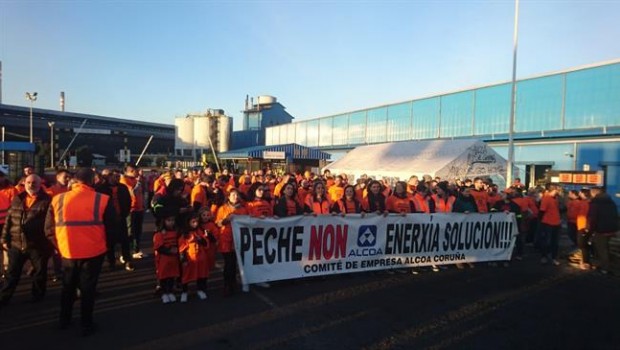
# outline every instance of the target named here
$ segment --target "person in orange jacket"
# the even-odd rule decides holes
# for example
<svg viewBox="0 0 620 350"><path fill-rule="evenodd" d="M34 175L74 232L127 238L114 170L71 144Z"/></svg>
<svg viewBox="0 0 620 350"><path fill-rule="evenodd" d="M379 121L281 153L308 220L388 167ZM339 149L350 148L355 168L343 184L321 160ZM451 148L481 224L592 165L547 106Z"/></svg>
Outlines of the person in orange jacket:
<svg viewBox="0 0 620 350"><path fill-rule="evenodd" d="M388 212L393 213L401 214L414 213L418 212L416 205L412 197L408 196L406 189L407 189L407 184L403 181L398 181L395 185L393 194L387 198L386 203L386 208Z"/></svg>
<svg viewBox="0 0 620 350"><path fill-rule="evenodd" d="M344 193L344 187L345 185L343 177L339 175L334 178L334 184L328 188L328 195L331 201L334 203L341 199L343 197Z"/></svg>
<svg viewBox="0 0 620 350"><path fill-rule="evenodd" d="M448 187L448 181L442 181L437 184L435 189L436 193L432 195L433 202L435 203L435 209L437 213L450 213L453 211L453 207L456 200L456 196L452 195Z"/></svg>
<svg viewBox="0 0 620 350"><path fill-rule="evenodd" d="M140 242L143 230L144 212L145 208L144 203L143 189L140 181L139 180L138 168L132 165L126 165L125 172L121 179L120 183L126 185L130 193L131 199L131 207L130 214L127 218L128 229L130 237L130 241L133 241L134 249L133 259L140 259L146 256L140 249Z"/></svg>
<svg viewBox="0 0 620 350"><path fill-rule="evenodd" d="M232 216L237 215L247 215L249 214L247 209L240 199L240 195L238 190L233 187L228 194L226 203L218 208L215 222L220 230L217 240L218 244L218 248L224 259L224 269L223 273L224 283L224 296L230 296L235 292L236 286L236 270L237 270L231 222Z"/></svg>
<svg viewBox="0 0 620 350"><path fill-rule="evenodd" d="M371 180L367 186L368 190L366 198L363 201L363 205L367 212L372 213L376 213L379 215L383 214L387 215L388 212L386 208L386 196L387 190L383 190L383 186L378 180Z"/></svg>
<svg viewBox="0 0 620 350"><path fill-rule="evenodd" d="M361 201L356 198L355 189L353 185L347 185L344 189L344 196L333 205L333 211L341 214L342 215L359 213L357 214L365 214L365 210Z"/></svg>
<svg viewBox="0 0 620 350"><path fill-rule="evenodd" d="M538 241L541 254L541 264L547 264L549 257L553 264L557 266L561 263L557 260L559 248L559 233L561 222L560 212L559 208L558 197L560 190L559 186L551 184L548 184L540 204L539 213L541 228L538 233L539 234Z"/></svg>
<svg viewBox="0 0 620 350"><path fill-rule="evenodd" d="M247 199L249 195L249 191L252 184L252 181L251 176L247 175L243 175L240 177L239 184L239 188L238 188L244 199Z"/></svg>
<svg viewBox="0 0 620 350"><path fill-rule="evenodd" d="M207 239L208 239L209 243L207 251L207 267L209 271L213 270L215 266L217 247L217 237L219 233L219 229L214 220L215 220L214 216L209 208L205 207L198 212L200 229ZM206 281L205 283L205 292L206 290Z"/></svg>
<svg viewBox="0 0 620 350"><path fill-rule="evenodd" d="M274 207L274 214L279 217L287 217L299 215L303 215L303 208L298 198L296 191L296 186L294 182L290 182L285 184L282 190L282 195L278 198Z"/></svg>
<svg viewBox="0 0 620 350"><path fill-rule="evenodd" d="M66 169L62 169L57 171L55 178L56 178L56 182L50 186L46 189L46 193L52 197L58 194L66 192L70 190L69 185L71 179L71 175Z"/></svg>
<svg viewBox="0 0 620 350"><path fill-rule="evenodd" d="M312 186L311 188L312 183L308 180L302 180L299 185L299 187L297 190L297 199L300 205L301 205L303 209L307 196L312 193Z"/></svg>
<svg viewBox="0 0 620 350"><path fill-rule="evenodd" d="M18 192L11 184L8 178L5 176L9 175L0 168L0 233L5 224L9 208L14 196L18 195ZM6 278L6 272L8 268L9 259L8 258L8 253L6 250L2 250L2 254L0 256L2 260L2 276Z"/></svg>
<svg viewBox="0 0 620 350"><path fill-rule="evenodd" d="M181 303L187 302L188 298L188 291L189 283L196 282L197 286L197 295L202 300L207 299L206 288L207 279L209 275L208 262L208 248L209 242L203 230L200 229L199 218L197 214L193 214L188 218L187 231L180 235L178 240L178 244L181 266L181 271L182 293L180 299Z"/></svg>
<svg viewBox="0 0 620 350"><path fill-rule="evenodd" d="M208 204L207 185L204 178L199 175L197 175L194 180L194 183L189 200L190 205L193 207L195 212L197 212L204 207L206 207Z"/></svg>
<svg viewBox="0 0 620 350"><path fill-rule="evenodd" d="M25 191L13 197L7 215L6 222L1 232L1 239L2 249L8 252L8 260L7 279L0 292L0 306L7 304L11 298L19 282L25 261L30 261L33 273L32 290L32 300L36 302L42 300L46 292L47 272L47 263L52 251L51 245L45 236L44 225L51 198L41 187L41 180L39 176L32 174L24 180Z"/></svg>
<svg viewBox="0 0 620 350"><path fill-rule="evenodd" d="M579 191L580 204L577 209L576 216L577 245L581 252L581 260L579 264L579 268L585 270L591 268L591 258L592 250L590 245L591 233L587 231L588 225L587 219L590 205L590 189L583 189Z"/></svg>
<svg viewBox="0 0 620 350"><path fill-rule="evenodd" d="M575 190L570 190L568 193L568 200L566 203L566 211L567 231L567 235L575 247L577 244L577 214L580 209L582 205L581 202L582 202L579 196L579 191Z"/></svg>
<svg viewBox="0 0 620 350"><path fill-rule="evenodd" d="M416 189L416 193L413 196L413 201L415 204L418 213L427 213L427 214L435 212L435 204L430 195L430 191L427 186L423 183L419 183Z"/></svg>
<svg viewBox="0 0 620 350"><path fill-rule="evenodd" d="M254 183L250 189L248 201L246 203L247 208L250 216L263 218L268 217L272 217L274 214L273 208L273 204L271 201L264 197L264 194L266 189L266 185L259 183Z"/></svg>
<svg viewBox="0 0 620 350"><path fill-rule="evenodd" d="M314 183L313 189L313 193L307 196L304 205L304 212L307 214L319 215L320 214L328 214L332 213L332 203L326 193L325 185L322 181L318 181Z"/></svg>
<svg viewBox="0 0 620 350"><path fill-rule="evenodd" d="M176 219L174 215L169 215L162 220L162 227L157 230L153 236L153 246L156 274L158 282L162 292L161 300L165 304L172 302L176 302L176 298L173 292L174 282L180 275L180 271L178 245L178 234L175 223Z"/></svg>
<svg viewBox="0 0 620 350"><path fill-rule="evenodd" d="M478 213L485 213L489 212L489 202L488 193L484 187L484 182L482 178L476 177L473 181L474 188L470 191L470 195L473 197L477 207Z"/></svg>
<svg viewBox="0 0 620 350"><path fill-rule="evenodd" d="M93 321L93 313L96 287L107 247L107 236L113 233L116 212L108 195L95 192L94 187L95 172L88 168L82 168L77 171L74 178L76 183L72 185L71 191L53 197L47 216L45 226L46 234L60 253L63 261L63 284L61 295L60 328L66 328L70 325L72 310L78 286L81 293L81 319L82 335L90 335L96 330Z"/></svg>

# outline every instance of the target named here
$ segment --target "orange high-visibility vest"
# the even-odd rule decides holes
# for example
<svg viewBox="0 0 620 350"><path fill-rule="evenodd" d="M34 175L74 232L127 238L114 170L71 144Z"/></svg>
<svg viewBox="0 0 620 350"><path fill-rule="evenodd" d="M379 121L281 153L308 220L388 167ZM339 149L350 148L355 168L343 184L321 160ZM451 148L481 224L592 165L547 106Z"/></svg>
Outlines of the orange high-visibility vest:
<svg viewBox="0 0 620 350"><path fill-rule="evenodd" d="M415 204L416 208L419 213L430 213L430 207L429 198L421 196L422 195L416 194L413 196L413 200Z"/></svg>
<svg viewBox="0 0 620 350"><path fill-rule="evenodd" d="M438 213L448 213L452 212L454 203L455 203L456 198L453 196L449 196L446 198L442 198L437 195L433 195L432 197L435 203L435 211Z"/></svg>
<svg viewBox="0 0 620 350"><path fill-rule="evenodd" d="M63 193L53 197L52 202L55 224L55 232L59 252L63 258L72 259L81 259L95 257L104 254L107 250L105 229L103 221L103 216L109 199L107 195L95 192L92 188L82 184L74 184L71 191Z"/></svg>

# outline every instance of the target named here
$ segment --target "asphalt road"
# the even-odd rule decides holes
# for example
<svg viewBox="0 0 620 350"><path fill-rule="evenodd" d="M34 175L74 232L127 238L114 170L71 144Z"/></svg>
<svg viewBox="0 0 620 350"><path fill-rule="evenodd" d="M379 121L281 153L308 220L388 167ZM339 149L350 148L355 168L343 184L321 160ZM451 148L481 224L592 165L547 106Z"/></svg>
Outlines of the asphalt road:
<svg viewBox="0 0 620 350"><path fill-rule="evenodd" d="M10 305L0 311L0 343L4 349L66 348L99 349L361 349L620 349L620 277L601 275L593 271L581 271L564 264L558 267L541 265L530 247L525 259L506 268L480 265L473 269L458 270L453 268L435 273L429 271L416 276L409 274L363 273L275 283L268 289L252 288L250 292L227 298L221 296L221 274L218 270L209 281L208 301L200 301L192 292L189 302L164 305L154 294L155 279L152 255L136 262L137 270L133 272L118 271L102 273L99 286L100 295L95 306L95 318L100 330L88 338L79 337L77 327L62 331L55 329L60 296L58 283L51 283L45 300L37 304L29 304L29 277L24 277ZM153 229L152 221L144 225L147 232ZM74 316L79 316L79 307L75 306Z"/></svg>

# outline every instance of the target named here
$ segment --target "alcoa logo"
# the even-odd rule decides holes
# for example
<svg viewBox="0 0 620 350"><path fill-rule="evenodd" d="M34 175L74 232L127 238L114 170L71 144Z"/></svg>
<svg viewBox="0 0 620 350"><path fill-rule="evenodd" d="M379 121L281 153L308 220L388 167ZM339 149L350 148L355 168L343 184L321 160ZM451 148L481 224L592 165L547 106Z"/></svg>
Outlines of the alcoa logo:
<svg viewBox="0 0 620 350"><path fill-rule="evenodd" d="M376 245L377 227L374 225L363 225L359 228L357 245L360 247L372 247Z"/></svg>

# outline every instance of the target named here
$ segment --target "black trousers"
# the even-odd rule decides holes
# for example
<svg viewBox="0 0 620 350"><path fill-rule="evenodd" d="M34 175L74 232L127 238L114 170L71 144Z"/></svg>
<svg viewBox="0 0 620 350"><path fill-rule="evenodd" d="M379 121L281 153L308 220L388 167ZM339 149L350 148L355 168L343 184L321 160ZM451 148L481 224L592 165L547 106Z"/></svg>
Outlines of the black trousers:
<svg viewBox="0 0 620 350"><path fill-rule="evenodd" d="M595 251L598 263L597 262L597 267L606 270L610 270L610 263L609 242L612 236L611 234L606 234L594 233L592 239L593 246Z"/></svg>
<svg viewBox="0 0 620 350"><path fill-rule="evenodd" d="M232 252L221 253L224 259L223 279L225 287L235 288L236 284L236 274L237 266L236 255L234 251Z"/></svg>
<svg viewBox="0 0 620 350"><path fill-rule="evenodd" d="M4 304L8 303L12 296L20 280L24 264L29 259L34 270L32 288L32 294L34 298L41 298L45 295L47 279L47 266L49 257L49 253L36 249L28 249L24 251L11 247L8 251L9 262L7 274L7 280L0 293L0 302Z"/></svg>
<svg viewBox="0 0 620 350"><path fill-rule="evenodd" d="M127 226L129 231L130 241L132 241L134 245L134 252L136 253L140 252L140 241L142 233L143 227L144 215L144 211L133 211L127 218Z"/></svg>
<svg viewBox="0 0 620 350"><path fill-rule="evenodd" d="M115 265L116 262L115 247L119 243L121 247L121 255L126 263L127 262L131 261L130 245L128 233L128 229L125 220L121 220L116 223L115 228L113 233L107 236L108 237L107 246L108 246L107 259L110 265Z"/></svg>
<svg viewBox="0 0 620 350"><path fill-rule="evenodd" d="M76 297L76 289L80 288L81 316L80 323L82 327L91 327L93 324L93 316L96 287L104 258L104 254L96 257L84 259L62 259L63 271L63 283L61 295L60 325L66 325L70 323L72 315L72 310Z"/></svg>
<svg viewBox="0 0 620 350"><path fill-rule="evenodd" d="M592 263L591 262L591 257L592 249L590 245L589 246L589 242L591 238L591 234L581 231L577 233L577 238L578 246L581 251L582 257L582 262L588 264Z"/></svg>

